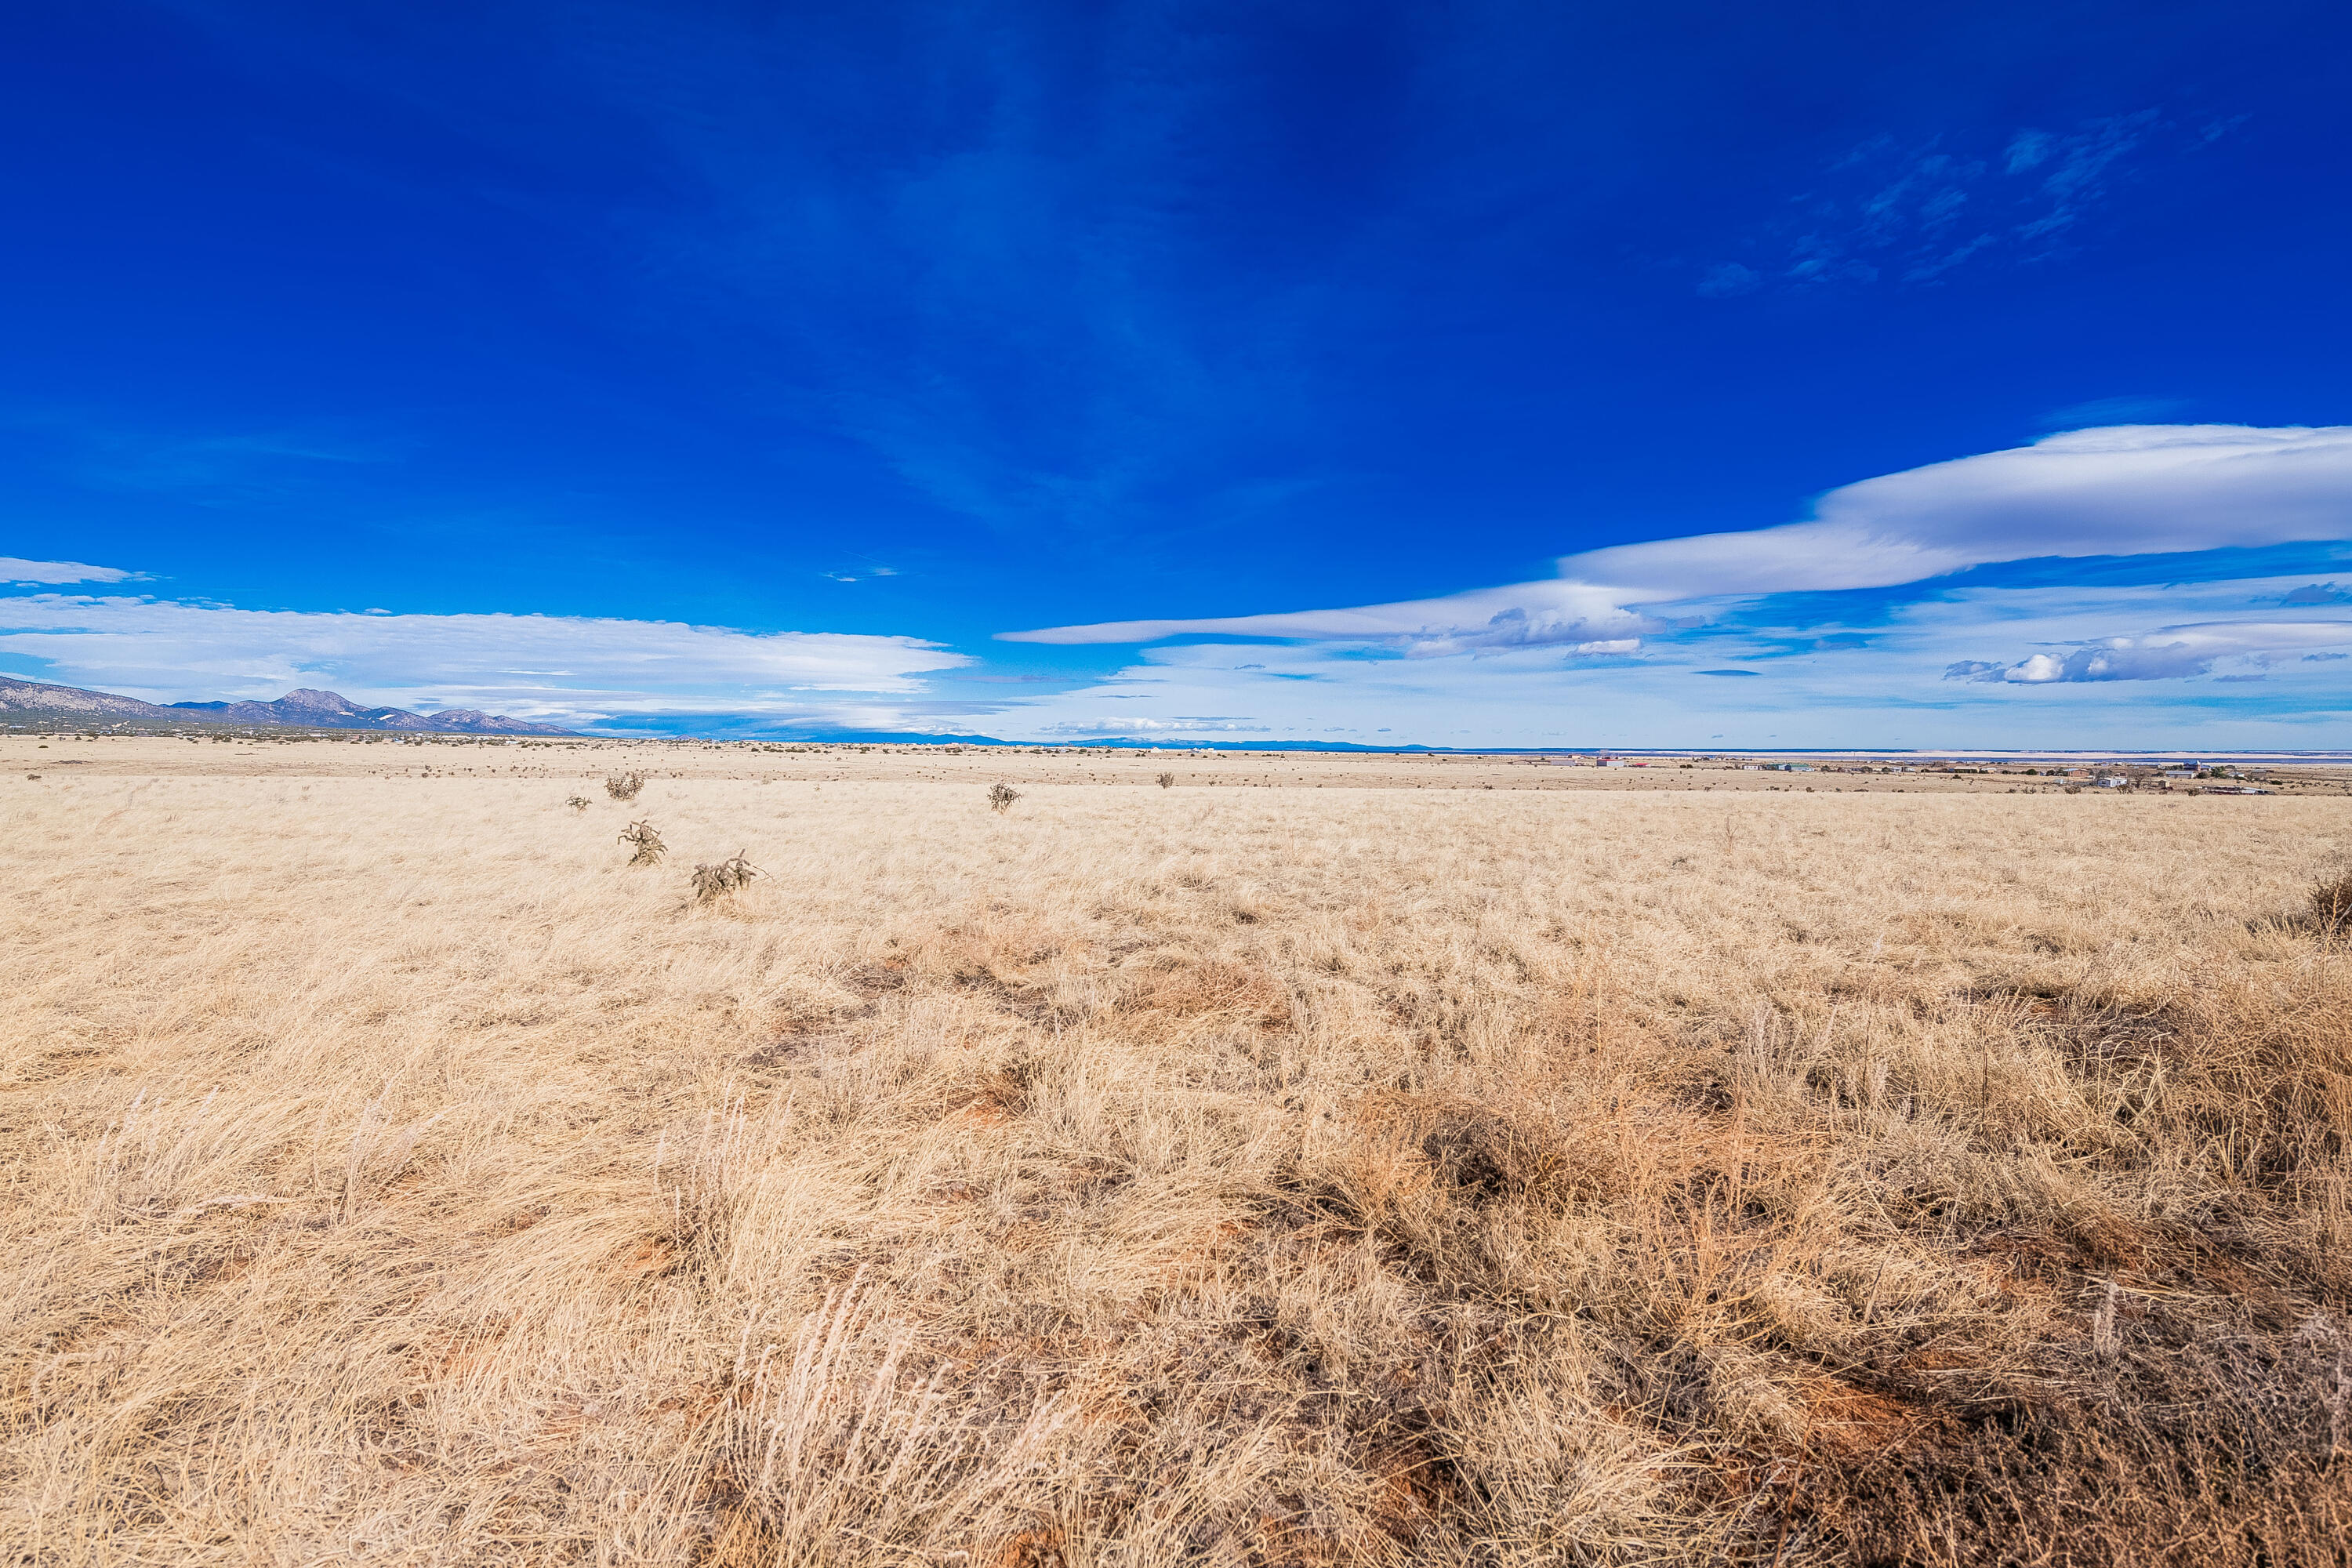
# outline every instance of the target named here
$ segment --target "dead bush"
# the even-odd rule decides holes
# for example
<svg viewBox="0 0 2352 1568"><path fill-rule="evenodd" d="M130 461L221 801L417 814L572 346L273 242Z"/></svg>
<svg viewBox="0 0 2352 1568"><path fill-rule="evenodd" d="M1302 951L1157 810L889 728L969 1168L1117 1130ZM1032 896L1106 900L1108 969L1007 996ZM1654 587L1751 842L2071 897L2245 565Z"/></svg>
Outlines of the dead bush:
<svg viewBox="0 0 2352 1568"><path fill-rule="evenodd" d="M633 822L618 835L618 841L632 847L631 866L652 865L658 862L666 853L666 847L657 830L648 821L639 820Z"/></svg>
<svg viewBox="0 0 2352 1568"><path fill-rule="evenodd" d="M604 784L609 796L615 801L631 802L636 798L646 781L642 774L635 772L609 774Z"/></svg>
<svg viewBox="0 0 2352 1568"><path fill-rule="evenodd" d="M1007 813L1014 803L1022 796L1003 781L991 785L986 799L991 809L1001 816Z"/></svg>
<svg viewBox="0 0 2352 1568"><path fill-rule="evenodd" d="M698 901L706 904L740 890L761 873L740 851L736 857L715 863L698 863L692 871L691 883Z"/></svg>

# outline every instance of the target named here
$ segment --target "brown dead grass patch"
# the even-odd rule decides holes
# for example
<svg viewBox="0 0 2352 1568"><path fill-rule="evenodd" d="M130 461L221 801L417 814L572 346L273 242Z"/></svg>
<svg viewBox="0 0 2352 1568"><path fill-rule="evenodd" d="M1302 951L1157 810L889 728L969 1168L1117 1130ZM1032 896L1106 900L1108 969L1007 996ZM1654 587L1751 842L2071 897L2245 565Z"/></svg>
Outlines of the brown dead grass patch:
<svg viewBox="0 0 2352 1568"><path fill-rule="evenodd" d="M528 784L456 781L429 798L367 779L319 780L307 802L261 776L41 797L6 868L17 1005L0 1025L0 1154L10 1276L0 1342L0 1538L29 1561L838 1563L2337 1563L2352 1522L2352 956L2326 931L2285 921L2334 831L2325 803L1869 796L1748 796L1737 833L1699 796L1033 790L1015 814L974 813L969 787L833 784L795 802L789 834L754 786L666 779L663 815L680 843L740 844L765 868L717 921L622 865L593 822L535 807Z"/></svg>

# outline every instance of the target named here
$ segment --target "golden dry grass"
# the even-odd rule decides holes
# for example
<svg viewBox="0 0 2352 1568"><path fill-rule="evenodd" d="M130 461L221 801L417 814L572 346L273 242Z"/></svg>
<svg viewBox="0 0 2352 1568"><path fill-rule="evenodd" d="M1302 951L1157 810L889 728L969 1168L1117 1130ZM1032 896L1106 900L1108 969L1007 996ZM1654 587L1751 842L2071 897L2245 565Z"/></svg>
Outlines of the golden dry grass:
<svg viewBox="0 0 2352 1568"><path fill-rule="evenodd" d="M2340 935L2291 916L2352 845L2341 802L2025 796L1088 785L1032 777L1002 817L968 778L811 782L838 758L761 759L768 779L656 778L635 803L566 806L575 775L377 778L316 746L238 766L4 781L8 1009L0 1031L0 1167L6 1180L0 1559L50 1563L2342 1563L2352 1502L2352 963ZM683 864L631 868L614 834L641 816L689 863L744 852L764 874L730 899L698 904Z"/></svg>

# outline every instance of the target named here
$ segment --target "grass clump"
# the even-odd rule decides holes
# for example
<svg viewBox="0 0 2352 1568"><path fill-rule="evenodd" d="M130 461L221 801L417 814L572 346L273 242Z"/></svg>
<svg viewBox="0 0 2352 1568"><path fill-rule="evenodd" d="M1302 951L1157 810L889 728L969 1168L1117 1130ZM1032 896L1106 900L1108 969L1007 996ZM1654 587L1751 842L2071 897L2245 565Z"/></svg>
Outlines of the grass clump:
<svg viewBox="0 0 2352 1568"><path fill-rule="evenodd" d="M2313 886L2308 896L2306 921L2311 926L2321 933L2331 936L2352 934L2352 868L2330 877L2325 877Z"/></svg>
<svg viewBox="0 0 2352 1568"><path fill-rule="evenodd" d="M690 877L697 901L707 904L740 890L761 873L740 851L737 856L716 863L698 863Z"/></svg>
<svg viewBox="0 0 2352 1568"><path fill-rule="evenodd" d="M1007 813L1014 803L1021 797L1021 794L1002 782L998 782L991 786L986 798L990 808L1000 816Z"/></svg>
<svg viewBox="0 0 2352 1568"><path fill-rule="evenodd" d="M609 797L616 801L630 802L636 798L646 781L641 773L633 771L608 775L604 782L604 786Z"/></svg>
<svg viewBox="0 0 2352 1568"><path fill-rule="evenodd" d="M632 821L617 837L620 843L631 847L633 850L630 865L635 866L656 864L667 852L667 847L658 832L647 820Z"/></svg>

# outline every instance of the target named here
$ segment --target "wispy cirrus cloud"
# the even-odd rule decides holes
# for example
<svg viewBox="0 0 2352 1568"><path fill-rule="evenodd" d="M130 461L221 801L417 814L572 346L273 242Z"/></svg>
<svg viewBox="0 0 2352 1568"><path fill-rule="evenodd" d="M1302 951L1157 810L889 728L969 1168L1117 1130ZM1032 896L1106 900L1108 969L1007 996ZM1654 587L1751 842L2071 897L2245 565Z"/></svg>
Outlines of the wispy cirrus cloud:
<svg viewBox="0 0 2352 1568"><path fill-rule="evenodd" d="M2228 134L2243 117L2184 127L2150 109L2084 121L2065 132L2023 127L2002 138L1965 144L1940 137L1909 144L1885 135L1864 142L1832 164L1780 214L1745 237L1741 256L1702 266L1695 288L1703 297L1727 298L1771 288L1891 282L1929 284L1971 261L2028 260L2048 256L2145 161L2185 155Z"/></svg>
<svg viewBox="0 0 2352 1568"><path fill-rule="evenodd" d="M668 622L532 615L420 615L264 611L148 598L42 594L0 596L0 653L39 663L41 679L113 690L155 701L275 697L294 687L329 687L358 700L420 709L477 708L568 724L693 713L758 716L778 723L820 723L837 728L908 728L929 690L924 678L972 661L917 637L760 632Z"/></svg>

